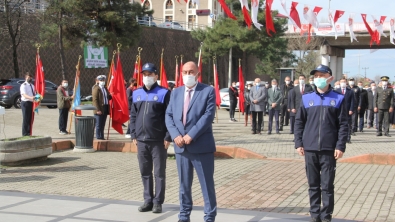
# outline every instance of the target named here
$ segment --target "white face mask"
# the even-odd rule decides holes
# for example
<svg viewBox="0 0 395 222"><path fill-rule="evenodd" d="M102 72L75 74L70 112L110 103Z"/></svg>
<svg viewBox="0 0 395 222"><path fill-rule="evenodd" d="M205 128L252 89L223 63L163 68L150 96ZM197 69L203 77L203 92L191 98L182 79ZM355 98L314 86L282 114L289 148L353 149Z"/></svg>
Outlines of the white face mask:
<svg viewBox="0 0 395 222"><path fill-rule="evenodd" d="M68 83L64 83L61 85L65 88L69 87L68 86Z"/></svg>
<svg viewBox="0 0 395 222"><path fill-rule="evenodd" d="M262 84L260 82L256 82L255 84L256 86L260 86Z"/></svg>
<svg viewBox="0 0 395 222"><path fill-rule="evenodd" d="M335 85L335 89L339 89L340 87L340 85Z"/></svg>
<svg viewBox="0 0 395 222"><path fill-rule="evenodd" d="M387 86L388 82L386 81L382 81L382 86Z"/></svg>
<svg viewBox="0 0 395 222"><path fill-rule="evenodd" d="M376 86L371 86L371 88L374 92L376 88Z"/></svg>
<svg viewBox="0 0 395 222"><path fill-rule="evenodd" d="M191 87L195 85L196 83L196 77L192 75L183 75L183 80L184 84L188 87Z"/></svg>
<svg viewBox="0 0 395 222"><path fill-rule="evenodd" d="M361 89L363 89L363 87L361 86L357 86Z"/></svg>
<svg viewBox="0 0 395 222"><path fill-rule="evenodd" d="M285 81L285 82L288 86L290 83L290 81Z"/></svg>
<svg viewBox="0 0 395 222"><path fill-rule="evenodd" d="M294 86L298 86L300 84L294 84Z"/></svg>
<svg viewBox="0 0 395 222"><path fill-rule="evenodd" d="M247 87L248 90L252 89L250 88L252 87Z"/></svg>
<svg viewBox="0 0 395 222"><path fill-rule="evenodd" d="M314 83L314 81L309 81L310 85L313 85Z"/></svg>
<svg viewBox="0 0 395 222"><path fill-rule="evenodd" d="M236 87L235 83L233 86L232 84L232 87Z"/></svg>
<svg viewBox="0 0 395 222"><path fill-rule="evenodd" d="M276 88L277 85L272 85L272 88Z"/></svg>
<svg viewBox="0 0 395 222"><path fill-rule="evenodd" d="M346 83L341 82L340 85L341 88L346 88Z"/></svg>
<svg viewBox="0 0 395 222"><path fill-rule="evenodd" d="M302 84L306 83L305 82L303 79L299 79L299 83Z"/></svg>
<svg viewBox="0 0 395 222"><path fill-rule="evenodd" d="M268 88L269 86L269 84L264 85Z"/></svg>
<svg viewBox="0 0 395 222"><path fill-rule="evenodd" d="M349 81L349 85L353 86L354 85L354 81Z"/></svg>
<svg viewBox="0 0 395 222"><path fill-rule="evenodd" d="M103 87L105 84L105 82L103 81L99 81L99 85Z"/></svg>
<svg viewBox="0 0 395 222"><path fill-rule="evenodd" d="M143 76L143 82L146 87L149 88L155 83L155 81L154 77L150 76Z"/></svg>

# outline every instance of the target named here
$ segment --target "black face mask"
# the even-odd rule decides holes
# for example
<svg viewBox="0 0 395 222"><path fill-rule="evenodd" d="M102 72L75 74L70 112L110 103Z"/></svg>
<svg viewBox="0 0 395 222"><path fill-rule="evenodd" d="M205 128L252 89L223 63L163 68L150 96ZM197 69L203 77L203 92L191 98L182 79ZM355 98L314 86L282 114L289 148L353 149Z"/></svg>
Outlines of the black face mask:
<svg viewBox="0 0 395 222"><path fill-rule="evenodd" d="M32 79L28 79L27 82L30 83L32 82Z"/></svg>

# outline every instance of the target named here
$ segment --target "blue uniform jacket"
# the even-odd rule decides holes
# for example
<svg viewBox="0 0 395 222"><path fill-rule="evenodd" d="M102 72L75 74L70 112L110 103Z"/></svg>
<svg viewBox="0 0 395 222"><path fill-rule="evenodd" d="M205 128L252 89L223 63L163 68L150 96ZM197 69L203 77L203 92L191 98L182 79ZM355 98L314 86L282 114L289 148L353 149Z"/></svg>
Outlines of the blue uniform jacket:
<svg viewBox="0 0 395 222"><path fill-rule="evenodd" d="M149 91L145 86L139 88L133 92L133 102L131 108L130 115L131 113L130 121L131 139L135 139L138 141L163 141L165 140L171 142L171 138L167 130L165 123L165 114L170 98L170 91L167 89L160 86L155 82Z"/></svg>
<svg viewBox="0 0 395 222"><path fill-rule="evenodd" d="M335 91L330 87L326 93L321 94L316 91L303 95L302 98L301 104L296 116L294 133L295 139L295 148L303 147L305 151L337 150L345 151L348 132L348 111L342 94Z"/></svg>

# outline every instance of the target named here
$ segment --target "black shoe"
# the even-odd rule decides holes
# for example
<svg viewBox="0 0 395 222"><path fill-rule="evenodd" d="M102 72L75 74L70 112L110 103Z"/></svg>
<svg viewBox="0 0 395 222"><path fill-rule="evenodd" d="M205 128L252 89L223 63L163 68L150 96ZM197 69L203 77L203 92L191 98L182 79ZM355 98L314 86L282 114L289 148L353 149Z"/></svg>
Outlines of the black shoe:
<svg viewBox="0 0 395 222"><path fill-rule="evenodd" d="M376 136L382 136L382 133L377 133Z"/></svg>
<svg viewBox="0 0 395 222"><path fill-rule="evenodd" d="M256 134L256 131L252 131L252 134Z"/></svg>
<svg viewBox="0 0 395 222"><path fill-rule="evenodd" d="M259 131L258 130L257 134L261 135L261 132Z"/></svg>
<svg viewBox="0 0 395 222"><path fill-rule="evenodd" d="M288 126L288 124L283 125L286 126Z"/></svg>
<svg viewBox="0 0 395 222"><path fill-rule="evenodd" d="M323 222L331 222L331 219L322 219L324 220L320 220Z"/></svg>
<svg viewBox="0 0 395 222"><path fill-rule="evenodd" d="M385 136L390 137L391 137L391 134L390 136L387 132L385 135Z"/></svg>
<svg viewBox="0 0 395 222"><path fill-rule="evenodd" d="M154 204L153 209L152 207L152 212L155 213L162 213L162 205L160 204Z"/></svg>
<svg viewBox="0 0 395 222"><path fill-rule="evenodd" d="M190 222L190 219L186 220L178 220L178 222Z"/></svg>
<svg viewBox="0 0 395 222"><path fill-rule="evenodd" d="M128 127L124 124L122 124L123 127Z"/></svg>
<svg viewBox="0 0 395 222"><path fill-rule="evenodd" d="M270 135L271 133L269 130L267 134Z"/></svg>
<svg viewBox="0 0 395 222"><path fill-rule="evenodd" d="M290 134L294 134L294 132L290 132Z"/></svg>
<svg viewBox="0 0 395 222"><path fill-rule="evenodd" d="M321 220L318 216L317 218L312 218L311 217L310 222L321 222Z"/></svg>
<svg viewBox="0 0 395 222"><path fill-rule="evenodd" d="M359 132L363 132L363 130L359 130Z"/></svg>
<svg viewBox="0 0 395 222"><path fill-rule="evenodd" d="M351 134L352 136L356 136L355 132L352 132Z"/></svg>
<svg viewBox="0 0 395 222"><path fill-rule="evenodd" d="M144 212L151 211L153 207L153 204L151 203L143 203L145 204L141 206L137 209L141 212Z"/></svg>
<svg viewBox="0 0 395 222"><path fill-rule="evenodd" d="M283 131L283 127L281 126L279 129L279 131Z"/></svg>
<svg viewBox="0 0 395 222"><path fill-rule="evenodd" d="M292 142L295 142L295 139L293 139Z"/></svg>
<svg viewBox="0 0 395 222"><path fill-rule="evenodd" d="M351 140L348 140L347 143L351 144Z"/></svg>
<svg viewBox="0 0 395 222"><path fill-rule="evenodd" d="M280 134L281 133L277 131L276 134Z"/></svg>

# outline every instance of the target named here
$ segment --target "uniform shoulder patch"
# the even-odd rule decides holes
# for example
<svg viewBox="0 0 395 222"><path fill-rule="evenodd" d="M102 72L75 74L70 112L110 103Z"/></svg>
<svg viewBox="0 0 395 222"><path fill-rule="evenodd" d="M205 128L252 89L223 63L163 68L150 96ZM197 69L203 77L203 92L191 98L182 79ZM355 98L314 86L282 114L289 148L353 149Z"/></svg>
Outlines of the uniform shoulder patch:
<svg viewBox="0 0 395 222"><path fill-rule="evenodd" d="M314 104L314 100L310 100L309 102L309 106L313 106Z"/></svg>
<svg viewBox="0 0 395 222"><path fill-rule="evenodd" d="M330 102L330 105L334 107L336 106L336 102L333 98Z"/></svg>

